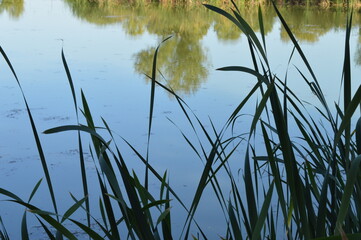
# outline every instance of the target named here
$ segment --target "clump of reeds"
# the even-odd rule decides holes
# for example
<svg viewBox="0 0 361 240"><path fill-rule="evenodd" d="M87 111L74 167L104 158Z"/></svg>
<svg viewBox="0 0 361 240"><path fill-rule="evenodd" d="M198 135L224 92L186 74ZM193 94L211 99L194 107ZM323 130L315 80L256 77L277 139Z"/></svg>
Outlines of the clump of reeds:
<svg viewBox="0 0 361 240"><path fill-rule="evenodd" d="M343 106L336 102L334 110L326 101L320 84L300 46L276 6L274 8L283 26L294 45L294 50L291 54L290 60L295 53L299 54L308 71L307 75L296 68L300 77L309 87L310 91L316 95L318 101L315 105L318 115L310 115L303 103L288 87L287 83L288 79L281 79L273 73L268 61L261 9L259 9L260 39L239 13L235 4L231 14L207 4L208 8L226 17L235 24L247 36L254 68L252 69L239 66L232 66L219 69L225 71L238 71L252 75L257 78L257 83L246 99L257 91L261 92L262 98L256 108L254 117L250 131L250 139L259 127L262 133L266 155L260 157L256 152L251 154L249 151L257 147L249 144L245 158L244 175L246 199L236 199L229 202L229 210L233 211L241 206L248 205L248 211L242 210L239 219L230 217L233 236L237 239L242 236L242 230L246 232L249 237L273 238L280 234L276 229L277 224L282 223L284 227L282 232L289 238L311 239L343 234L360 233L359 220L361 216L359 210L360 159L359 152L361 131L357 128L351 132L351 123L361 99L361 86L357 89L354 95L351 94L351 75L349 42L352 18L352 13L347 20L343 74ZM262 189L258 189L257 174L261 174L266 168L269 175L269 186L262 184ZM229 119L229 124L233 124L243 106L243 101ZM290 128L296 129L300 135L297 141L292 140L289 133ZM270 206L271 194L277 195L277 208ZM260 162L250 161L251 157L265 161L260 168ZM354 239L361 236L357 234L347 236ZM323 121L325 128L319 126L319 121ZM280 212L281 218L275 218ZM255 171L252 176L251 169ZM258 196L263 193L263 198Z"/></svg>
<svg viewBox="0 0 361 240"><path fill-rule="evenodd" d="M199 140L200 150L184 135L191 149L201 158L205 160L191 205L187 207L168 182L167 174L157 172L148 161L148 152L144 157L130 144L124 140L145 166L144 183L140 182L137 174L128 169L107 122L103 119L103 128L108 134L106 138L99 133L99 128L94 125L93 117L83 92L81 92L81 112L78 103L70 71L63 53L62 58L73 97L78 122L74 125L61 126L46 130L46 134L68 131L78 131L79 154L84 198L78 200L73 196L74 204L63 214L59 213L46 160L34 121L24 93L23 97L27 109L54 209L54 215L31 204L31 200L40 185L40 180L27 201L0 187L0 192L12 201L27 207L21 225L23 239L29 239L26 212L34 213L49 239L60 239L64 236L69 239L76 239L75 235L63 224L70 221L92 239L118 239L122 238L139 239L173 239L171 216L171 198L180 203L187 213L181 237L188 240L192 234L191 226L196 226L199 238L215 238L205 235L200 224L194 218L204 191L208 186L212 188L224 215L225 229L221 239L359 239L361 235L361 180L360 176L361 146L361 120L354 124L355 114L361 100L361 86L352 95L349 40L351 31L352 13L347 20L343 74L343 101L330 106L326 100L317 77L288 25L274 4L274 8L295 49L290 53L290 62L294 54L299 54L308 71L307 75L296 68L299 74L319 102L314 106L316 114L309 114L305 105L288 86L289 78L280 79L271 69L267 53L265 33L261 7L259 13L260 37L256 34L240 14L234 2L230 13L212 5L204 5L209 9L222 15L235 24L247 37L253 67L233 66L220 68L221 71L237 71L255 79L254 87L240 103L229 118L222 129L217 130L212 123L212 131L207 131L203 124L175 92L157 81L157 56L160 46L155 50L150 78L151 92L148 128L148 151L150 144L156 84L169 92L177 101L193 131L206 137L207 143ZM93 216L94 209L89 208L87 175L84 165L82 133L90 134L92 143L92 156L97 165L97 174L100 191L99 209L101 221ZM248 134L227 136L227 131L239 128L236 120L242 117L240 113L253 96L258 93L260 98L256 105L250 128L245 130ZM147 189L150 174L159 180L160 193L157 198ZM225 193L217 178L219 171L226 171L231 189L230 193ZM238 181L228 159L236 159L243 167L243 181ZM73 212L81 210L85 212L87 220L84 224L72 218ZM0 47L0 52L10 68L21 89L16 73L4 51ZM245 146L245 156L238 156L235 150ZM0 237L6 239L7 235L5 228L0 228ZM296 129L297 138L290 137L290 128ZM126 237L120 235L120 226L127 229ZM254 138L261 138L262 144L254 145ZM100 231L94 231L90 223L95 223ZM80 113L85 117L85 124L79 121Z"/></svg>

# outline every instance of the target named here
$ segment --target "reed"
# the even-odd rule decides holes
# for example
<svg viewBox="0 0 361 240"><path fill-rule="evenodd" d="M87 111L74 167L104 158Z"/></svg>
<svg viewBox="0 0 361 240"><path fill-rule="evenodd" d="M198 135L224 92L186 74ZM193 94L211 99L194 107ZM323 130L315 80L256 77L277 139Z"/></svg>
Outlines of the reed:
<svg viewBox="0 0 361 240"><path fill-rule="evenodd" d="M295 49L290 53L289 64L297 53L301 59L308 72L302 72L296 67L300 77L319 101L309 108L289 87L287 73L283 80L273 73L268 56L262 9L258 9L260 35L257 35L240 13L234 2L229 13L216 6L205 4L205 7L223 16L235 25L247 38L253 67L229 66L217 69L221 71L236 71L255 80L253 88L239 104L221 129L217 129L211 121L211 132L175 91L157 81L157 56L161 45L156 48L153 58L150 80L150 98L147 153L143 156L127 140L123 140L144 165L144 183L138 174L128 168L114 137L113 132L104 119L101 127L96 126L84 93L81 91L81 107L79 107L70 69L62 51L62 58L73 99L78 124L54 127L43 132L49 134L67 131L77 131L79 153L83 190L83 198L77 199L73 196L74 204L63 213L59 213L46 160L34 121L25 96L23 95L53 206L53 211L44 210L31 204L32 199L41 183L37 183L27 200L23 200L10 191L0 188L0 194L7 196L9 200L26 207L22 223L22 239L29 239L27 227L27 213L33 213L49 239L77 239L65 223L76 225L91 239L166 239L181 238L206 239L215 237L206 235L195 216L206 188L212 189L223 213L225 230L219 236L223 239L361 239L361 177L360 173L361 155L361 119L356 112L361 100L361 86L351 92L350 38L352 21L352 12L348 17L344 44L343 87L342 99L331 106L326 100L319 82L300 45L275 4L274 9ZM167 172L159 173L149 160L149 154L156 84L176 99L197 139L194 143L182 132L190 150L194 151L204 163L191 204L187 206L169 182ZM89 207L87 175L83 155L83 134L91 135L91 151L97 174L100 191L98 210ZM181 235L175 237L171 219L172 198L187 212ZM260 97L255 106L252 121L248 130L238 125L237 119L242 118L242 109L256 96ZM243 180L238 182L229 159L236 159L238 165L243 164ZM160 192L157 196L148 189L150 175L158 179ZM226 172L231 191L226 193L218 178L220 171ZM19 80L11 63L5 52L0 48L1 53L22 90ZM78 211L83 211L88 219L83 224L71 216ZM0 217L0 239L7 239L8 235ZM235 152L242 146L246 155L241 156ZM238 128L248 133L239 135L233 134ZM290 135L291 128L296 130L296 136ZM99 231L92 230L91 223L96 225ZM101 219L95 217L96 210L100 213ZM123 236L120 230L125 228L127 233ZM84 124L80 119L80 113L85 118ZM100 134L102 130L108 134Z"/></svg>

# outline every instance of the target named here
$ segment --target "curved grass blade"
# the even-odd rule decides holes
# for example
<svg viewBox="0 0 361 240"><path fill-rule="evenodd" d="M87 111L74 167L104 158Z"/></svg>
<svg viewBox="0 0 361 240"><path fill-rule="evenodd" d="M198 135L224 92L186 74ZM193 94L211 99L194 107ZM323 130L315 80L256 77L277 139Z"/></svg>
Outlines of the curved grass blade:
<svg viewBox="0 0 361 240"><path fill-rule="evenodd" d="M113 156L120 172L131 207L131 211L134 217L134 226L137 228L139 237L142 239L154 239L157 234L153 235L151 230L152 222L150 214L143 210L140 204L140 200L137 194L136 190L136 186L134 186L134 180L131 176L117 146L116 145L116 149L118 154L118 159L114 154ZM106 174L109 182L115 191L116 196L120 197L123 202L120 190L120 187L117 182L114 173L112 173L107 170ZM102 169L105 169L109 167L105 162L100 161ZM108 132L112 135L107 123L103 120ZM149 193L145 186L141 191ZM100 157L99 160L103 160ZM142 195L143 193L139 194Z"/></svg>
<svg viewBox="0 0 361 240"><path fill-rule="evenodd" d="M282 24L291 40L301 57L311 75L313 79L316 83L318 86L318 82L316 77L307 59L297 41L293 34L288 25L279 11L274 1L272 3L277 14Z"/></svg>
<svg viewBox="0 0 361 240"><path fill-rule="evenodd" d="M111 233L107 225L107 221L104 219L106 219L104 207L102 203L101 203L101 207L99 207L102 216L103 222L105 226L104 226L94 217L93 217L89 212L90 216L97 225L102 231L105 235L103 238L104 239L106 239L106 236L108 239L112 239L112 236L109 234ZM71 198L75 201L73 202L78 202L78 201L70 192ZM124 218L120 218L122 219L118 220L116 224L118 225L122 222ZM88 211L83 206L79 206L85 211ZM101 202L101 198L100 196L99 198L99 202ZM104 214L104 218L103 216Z"/></svg>
<svg viewBox="0 0 361 240"><path fill-rule="evenodd" d="M61 222L63 222L67 219L78 209L79 209L84 202L85 200L86 202L87 197L84 198L78 201L69 208L64 214L61 220Z"/></svg>
<svg viewBox="0 0 361 240"><path fill-rule="evenodd" d="M354 159L351 163L350 169L347 173L347 179L343 194L339 211L337 218L336 225L336 229L335 231L337 235L339 232L339 228L342 227L343 223L344 222L349 208L353 190L354 190L355 183L360 171L361 155L360 155Z"/></svg>
<svg viewBox="0 0 361 240"><path fill-rule="evenodd" d="M13 193L2 188L0 188L0 194L7 196L15 200L22 202L21 198L20 198L16 195Z"/></svg>
<svg viewBox="0 0 361 240"><path fill-rule="evenodd" d="M43 150L37 130L28 104L23 90L21 86L20 82L12 65L9 59L1 46L0 47L0 52L7 63L7 64L11 70L16 80L21 92L23 99L25 103L28 115L31 125L37 148L43 169L47 183L53 206L56 213L58 213L56 201L52 183L51 180L47 164Z"/></svg>
<svg viewBox="0 0 361 240"><path fill-rule="evenodd" d="M253 132L254 133L256 130L256 125L265 107L268 100L274 89L274 83L272 82L269 86L267 90L263 95L261 100L256 109L256 111L252 120L252 122L250 130L250 136L249 134L250 138Z"/></svg>
<svg viewBox="0 0 361 240"><path fill-rule="evenodd" d="M327 173L324 179L322 186L320 198L318 206L317 222L316 229L316 237L326 236L326 217L327 211L326 207L327 201L327 191L329 183L329 174Z"/></svg>
<svg viewBox="0 0 361 240"><path fill-rule="evenodd" d="M246 151L245 155L244 168L244 179L246 191L245 192L246 197L247 201L248 210L248 214L250 222L251 232L252 230L252 236L249 237L253 237L253 231L255 227L256 223L258 219L257 207L255 195L255 192L252 179L251 172L249 154L249 148L247 148Z"/></svg>
<svg viewBox="0 0 361 240"><path fill-rule="evenodd" d="M163 179L155 169L148 163L147 163L145 158L131 145L128 141L123 138L124 141L132 150L144 164L147 164L149 169L158 180L162 182L162 178ZM189 213L189 210L181 199L171 187L169 184L165 183L164 183L166 188L169 189L170 193L172 193L172 194L187 212Z"/></svg>
<svg viewBox="0 0 361 240"><path fill-rule="evenodd" d="M152 70L151 81L151 85L150 104L149 116L148 131L147 150L146 157L147 163L149 160L149 152L150 140L152 124L153 113L155 94L156 77L157 67L157 57L160 46L163 43L172 37L173 36L169 36L160 43L156 49L154 54L153 61ZM145 176L145 188L148 189L148 174L149 170L146 165Z"/></svg>
<svg viewBox="0 0 361 240"><path fill-rule="evenodd" d="M350 37L352 21L352 13L351 11L351 15L347 22L346 29L346 34L344 56L343 74L344 86L344 112L347 109L351 101L351 73L350 52ZM350 153L349 151L351 135L351 119L349 119L345 131L345 154L344 158L346 163L346 168L348 167L349 163L349 157Z"/></svg>
<svg viewBox="0 0 361 240"><path fill-rule="evenodd" d="M0 218L0 239L7 240L9 240L10 239L5 227L5 226L2 220L1 215Z"/></svg>
<svg viewBox="0 0 361 240"><path fill-rule="evenodd" d="M21 234L22 240L29 240L29 236L27 224L27 212L25 211L22 218L21 225ZM0 239L2 239L1 236Z"/></svg>
<svg viewBox="0 0 361 240"><path fill-rule="evenodd" d="M266 196L260 212L255 226L253 232L251 240L256 240L260 238L262 229L265 222L266 218L268 214L269 208L271 201L273 193L274 183L274 181L273 181L270 186Z"/></svg>
<svg viewBox="0 0 361 240"><path fill-rule="evenodd" d="M347 126L355 111L359 105L361 101L361 86L359 86L359 87L351 100L345 112L337 132L336 131L334 142L334 146L337 146L340 140L343 133Z"/></svg>
<svg viewBox="0 0 361 240"><path fill-rule="evenodd" d="M54 236L45 224L40 220L38 216L36 216L37 219L41 225L47 235L50 240L56 240L56 238Z"/></svg>
<svg viewBox="0 0 361 240"><path fill-rule="evenodd" d="M79 222L72 219L68 219L82 229L85 233L86 232L89 237L91 237L91 239L98 240L103 240L104 238L102 237L97 233L89 227Z"/></svg>
<svg viewBox="0 0 361 240"><path fill-rule="evenodd" d="M0 239L4 240L8 240L10 239L7 232L1 217L0 215Z"/></svg>
<svg viewBox="0 0 361 240"><path fill-rule="evenodd" d="M81 131L86 132L97 138L103 144L106 146L108 146L108 142L107 142L94 130L86 126L82 125L63 125L65 126L60 126L48 129L43 132L45 134L50 134L68 131Z"/></svg>
<svg viewBox="0 0 361 240"><path fill-rule="evenodd" d="M237 17L233 17L232 15L225 11L217 7L211 5L205 4L203 4L205 7L227 18L231 21L246 35L248 39L253 41L253 42L257 47L258 50L261 54L264 60L267 64L268 66L266 55L256 35L252 29L249 25L240 15L237 11L232 10L234 15Z"/></svg>
<svg viewBox="0 0 361 240"><path fill-rule="evenodd" d="M248 73L256 77L257 77L258 80L262 80L262 82L267 83L268 81L265 77L265 76L259 73L259 72L247 67L239 66L226 66L228 67L224 67L216 69L216 70L223 71L238 71Z"/></svg>
<svg viewBox="0 0 361 240"><path fill-rule="evenodd" d="M258 16L260 31L262 39L263 45L264 51L265 49L265 54L267 55L266 43L265 38L265 33L263 21L263 16L262 12L261 5L259 5L258 10Z"/></svg>
<svg viewBox="0 0 361 240"><path fill-rule="evenodd" d="M172 209L168 208L164 210L159 216L156 223L155 228L162 222L167 218L170 213L170 210Z"/></svg>
<svg viewBox="0 0 361 240"><path fill-rule="evenodd" d="M163 239L167 239L171 240L173 239L172 234L171 214L171 212L170 211L161 222L162 226ZM165 199L169 201L165 203L165 209L170 209L170 192L169 188L167 188L166 191L166 195ZM162 186L166 187L166 181L162 182ZM169 186L169 183L168 184Z"/></svg>
<svg viewBox="0 0 361 240"><path fill-rule="evenodd" d="M261 54L263 60L266 64L269 70L269 65L267 56L264 49L263 49L261 44L255 33L252 28L242 16L236 11L232 10L233 13L236 17L238 21L242 27L242 31L244 32L248 39L250 47L250 49L252 52L254 48L255 49ZM254 55L254 53L251 54Z"/></svg>
<svg viewBox="0 0 361 240"><path fill-rule="evenodd" d="M231 2L233 6L238 13L240 13L240 11L236 4L233 0L231 0Z"/></svg>
<svg viewBox="0 0 361 240"><path fill-rule="evenodd" d="M240 227L236 218L232 205L229 203L228 211L230 220L231 226L233 233L234 238L238 240L239 238L239 240L243 239L242 236L241 232Z"/></svg>
<svg viewBox="0 0 361 240"><path fill-rule="evenodd" d="M108 195L108 192L105 185L103 183L100 176L99 172L97 170L97 175L99 184L100 186L103 199L108 221L109 221L111 233L112 233L112 238L117 239L119 239L120 238L119 233L117 226L113 209Z"/></svg>
<svg viewBox="0 0 361 240"><path fill-rule="evenodd" d="M78 119L78 110L76 96L73 82L72 78L67 62L64 54L64 50L62 48L61 54L63 65L65 69L66 73L68 79L72 94L74 105L77 117Z"/></svg>
<svg viewBox="0 0 361 240"><path fill-rule="evenodd" d="M213 143L207 133L204 127L199 120L200 119L197 119L200 125L207 136L210 142L212 148L209 154L206 158L206 162L200 179L195 193L192 202L189 213L186 220L183 231L188 223L185 234L185 239L188 239L190 229L192 220L193 220L196 210L198 206L204 190L207 185L207 181L212 172L212 166L216 159L217 153L218 144L215 142Z"/></svg>
<svg viewBox="0 0 361 240"><path fill-rule="evenodd" d="M28 240L29 238L28 228L27 225L27 212L25 211L22 218L21 227L21 232L22 240ZM28 202L29 204L38 189L42 181L42 179L40 179L35 186L32 191L29 197Z"/></svg>
<svg viewBox="0 0 361 240"><path fill-rule="evenodd" d="M361 153L361 118L359 118L356 125L356 142L357 154L360 155Z"/></svg>
<svg viewBox="0 0 361 240"><path fill-rule="evenodd" d="M42 181L42 179L40 179L35 186L32 191L29 197L28 202L30 202L38 189Z"/></svg>
<svg viewBox="0 0 361 240"><path fill-rule="evenodd" d="M76 237L66 228L60 223L49 215L53 213L50 213L43 211L28 203L22 202L24 201L12 200L8 200L10 201L24 206L28 208L30 212L32 212L36 214L42 218L52 226L60 233L66 237L71 240L76 240Z"/></svg>
<svg viewBox="0 0 361 240"><path fill-rule="evenodd" d="M104 205L100 197L99 200L99 207L102 219L106 230L108 230L107 218L106 218L104 209Z"/></svg>
<svg viewBox="0 0 361 240"><path fill-rule="evenodd" d="M264 140L271 169L278 196L280 203L280 205L283 215L287 232L291 231L288 231L288 227L287 220L288 216L286 208L287 208L286 200L285 200L280 171L277 163L277 159L275 159L274 154L275 154L270 144L270 140L267 132L263 122L262 121L261 126Z"/></svg>
<svg viewBox="0 0 361 240"><path fill-rule="evenodd" d="M88 190L87 177L85 167L85 159L84 159L82 143L80 132L78 132L78 140L79 156L81 171L83 189L84 197L88 196ZM66 71L67 76L68 80L71 90L75 109L77 121L78 126L79 124L79 117L78 108L75 91L73 82L71 74L65 57L63 49L62 48L62 53L61 51L63 65ZM90 226L90 209L89 200L90 199L86 198L85 205L86 205L87 213L87 222L89 228Z"/></svg>

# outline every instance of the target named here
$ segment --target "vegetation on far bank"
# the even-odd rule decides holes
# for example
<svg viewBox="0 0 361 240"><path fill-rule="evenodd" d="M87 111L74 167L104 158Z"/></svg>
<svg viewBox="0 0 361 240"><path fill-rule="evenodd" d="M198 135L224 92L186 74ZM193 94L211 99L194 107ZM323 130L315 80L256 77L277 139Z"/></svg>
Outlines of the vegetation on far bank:
<svg viewBox="0 0 361 240"><path fill-rule="evenodd" d="M267 0L220 0L222 1L214 0L208 0L204 1L200 0L85 0L92 3L105 4L142 4L157 3L168 6L185 5L183 4L190 5L211 4L220 7L225 7L232 6L232 1L236 3L238 6L244 4L254 5L263 4L269 4L273 1ZM280 5L318 5L325 8L333 6L341 6L352 5L355 7L361 7L361 2L358 0L348 0L350 1L342 0L278 0L273 2ZM83 1L81 0L71 0L74 1Z"/></svg>

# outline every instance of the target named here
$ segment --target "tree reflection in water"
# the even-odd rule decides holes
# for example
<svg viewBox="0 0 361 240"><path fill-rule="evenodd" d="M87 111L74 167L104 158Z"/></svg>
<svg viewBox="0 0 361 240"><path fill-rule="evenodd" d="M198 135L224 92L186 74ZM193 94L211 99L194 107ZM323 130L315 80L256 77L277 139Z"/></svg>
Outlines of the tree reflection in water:
<svg viewBox="0 0 361 240"><path fill-rule="evenodd" d="M287 23L298 40L302 42L317 42L320 37L324 35L330 31L337 31L341 29L345 29L346 23L346 15L347 13L346 9L340 8L331 8L323 9L316 6L305 7L299 6L293 6L289 7L281 8L281 12ZM281 39L284 41L290 41L286 31L282 27L281 34ZM353 25L360 25L360 14L355 14L353 18Z"/></svg>
<svg viewBox="0 0 361 240"><path fill-rule="evenodd" d="M197 90L202 82L205 81L208 75L208 64L206 52L202 47L199 41L193 42L185 37L175 37L162 46L162 51L159 53L157 63L159 70L167 77L167 85L176 91L180 91L184 93L192 93ZM151 64L154 54L155 48L150 48L136 54L135 66L135 70L140 73L145 73L149 74L151 71Z"/></svg>
<svg viewBox="0 0 361 240"><path fill-rule="evenodd" d="M24 10L24 0L0 0L0 14L4 13L2 12L7 12L11 17L16 19L18 18L23 14Z"/></svg>
<svg viewBox="0 0 361 240"><path fill-rule="evenodd" d="M137 36L146 32L157 35L160 40L172 34L174 38L163 45L158 61L158 67L166 77L170 86L176 91L190 94L196 91L207 78L210 64L207 55L206 49L202 46L201 41L208 31L213 29L216 33L219 40L224 41L236 41L243 35L233 25L230 21L207 10L200 5L161 3L150 3L140 0L126 1L120 0L97 3L86 0L65 0L75 16L94 24L101 25L119 23L125 32L132 36ZM317 42L320 37L332 30L345 29L346 10L340 8L332 8L322 9L316 6L283 6L280 10L299 42ZM135 55L135 70L141 74L150 74L152 58L155 48L148 48L141 51ZM250 5L240 4L241 14L254 30L259 31L258 9L257 5ZM270 33L278 20L270 5L265 4L262 6L265 34ZM286 31L282 28L280 33L281 41L289 41ZM360 25L360 14L354 14L354 25ZM361 64L361 54L356 53L355 57L357 64Z"/></svg>

